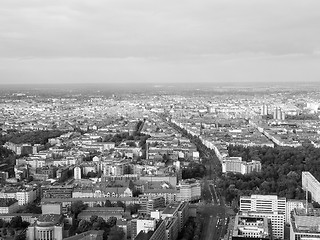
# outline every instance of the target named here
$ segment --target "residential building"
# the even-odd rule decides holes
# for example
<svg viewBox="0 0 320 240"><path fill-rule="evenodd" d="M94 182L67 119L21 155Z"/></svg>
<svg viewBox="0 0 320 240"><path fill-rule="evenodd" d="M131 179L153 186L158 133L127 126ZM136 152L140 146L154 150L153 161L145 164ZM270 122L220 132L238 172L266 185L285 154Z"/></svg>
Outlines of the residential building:
<svg viewBox="0 0 320 240"><path fill-rule="evenodd" d="M177 197L177 201L193 201L200 200L201 198L201 185L199 181L194 179L186 179L188 180L181 181L177 187L178 192Z"/></svg>
<svg viewBox="0 0 320 240"><path fill-rule="evenodd" d="M313 200L319 203L320 203L320 193L319 188L320 190L320 184L318 180L309 172L304 171L303 173L302 171L302 188L306 191L310 192Z"/></svg>
<svg viewBox="0 0 320 240"><path fill-rule="evenodd" d="M18 202L15 198L0 198L0 214L10 214L18 211L19 207Z"/></svg>
<svg viewBox="0 0 320 240"><path fill-rule="evenodd" d="M249 162L244 161L243 162L241 157L227 157L222 160L222 172L224 173L231 172L244 174L248 174L252 172L260 172L261 170L261 162L259 161L253 160Z"/></svg>
<svg viewBox="0 0 320 240"><path fill-rule="evenodd" d="M123 218L124 214L124 209L121 207L90 207L80 212L77 219L81 219L90 220L91 216L95 215L99 217L101 217L106 221L111 217L115 217L118 219L119 219Z"/></svg>

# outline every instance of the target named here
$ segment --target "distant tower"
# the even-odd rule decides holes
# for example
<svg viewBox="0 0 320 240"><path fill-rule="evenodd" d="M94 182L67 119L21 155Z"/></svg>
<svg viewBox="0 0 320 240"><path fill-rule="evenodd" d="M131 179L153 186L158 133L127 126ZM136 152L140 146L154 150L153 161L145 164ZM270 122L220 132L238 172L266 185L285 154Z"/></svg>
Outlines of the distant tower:
<svg viewBox="0 0 320 240"><path fill-rule="evenodd" d="M281 108L278 108L277 113L277 120L281 120L281 116L282 112Z"/></svg>
<svg viewBox="0 0 320 240"><path fill-rule="evenodd" d="M74 170L74 179L77 180L81 179L81 168L79 167L75 167Z"/></svg>
<svg viewBox="0 0 320 240"><path fill-rule="evenodd" d="M269 105L263 104L261 110L261 115L268 115L268 106Z"/></svg>

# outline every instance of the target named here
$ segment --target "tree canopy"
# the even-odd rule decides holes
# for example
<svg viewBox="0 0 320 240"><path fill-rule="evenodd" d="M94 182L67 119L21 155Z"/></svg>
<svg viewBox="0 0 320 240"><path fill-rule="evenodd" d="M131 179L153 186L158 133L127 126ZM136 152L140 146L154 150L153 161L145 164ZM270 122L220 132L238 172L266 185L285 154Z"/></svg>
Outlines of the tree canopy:
<svg viewBox="0 0 320 240"><path fill-rule="evenodd" d="M250 147L246 148L241 146L229 146L228 151L230 156L241 156L244 161L249 161L253 159L261 161L262 168L261 172L254 172L250 174L244 175L232 173L225 174L218 183L218 187L225 191L226 195L226 200L229 202L241 195L260 194L276 194L281 197L285 197L289 199L304 199L304 193L301 187L301 175L302 171L309 171L316 179L320 180L320 164L319 160L320 156L320 149L314 147L310 145L295 148L291 147L282 147L278 146L274 148L268 147Z"/></svg>

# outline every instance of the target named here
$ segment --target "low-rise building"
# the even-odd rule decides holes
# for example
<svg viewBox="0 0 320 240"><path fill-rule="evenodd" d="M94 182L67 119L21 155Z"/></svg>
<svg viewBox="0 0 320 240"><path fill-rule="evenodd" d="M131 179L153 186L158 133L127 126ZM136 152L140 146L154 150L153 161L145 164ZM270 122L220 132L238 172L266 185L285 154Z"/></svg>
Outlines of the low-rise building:
<svg viewBox="0 0 320 240"><path fill-rule="evenodd" d="M246 240L250 239L255 240L271 240L273 239L272 232L272 228L271 221L265 217L258 217L243 215L238 215L235 217L235 221L232 233L232 240Z"/></svg>

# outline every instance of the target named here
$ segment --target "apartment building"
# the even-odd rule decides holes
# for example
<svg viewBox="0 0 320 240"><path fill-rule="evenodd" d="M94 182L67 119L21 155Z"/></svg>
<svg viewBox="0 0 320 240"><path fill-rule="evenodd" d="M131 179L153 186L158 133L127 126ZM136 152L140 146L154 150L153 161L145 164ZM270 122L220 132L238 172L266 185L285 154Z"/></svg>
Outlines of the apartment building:
<svg viewBox="0 0 320 240"><path fill-rule="evenodd" d="M18 211L19 207L17 200L13 198L0 198L0 214L8 214L13 213Z"/></svg>
<svg viewBox="0 0 320 240"><path fill-rule="evenodd" d="M252 172L260 172L261 170L261 163L262 162L253 160L249 162L244 161L243 162L241 157L226 157L228 158L224 158L222 162L222 172L224 173L231 172L244 174L248 174Z"/></svg>
<svg viewBox="0 0 320 240"><path fill-rule="evenodd" d="M303 173L302 171L302 187L305 191L309 191L311 194L313 200L319 203L320 203L320 193L319 188L320 190L320 184L318 180L309 172L304 171Z"/></svg>
<svg viewBox="0 0 320 240"><path fill-rule="evenodd" d="M20 205L21 206L34 201L36 199L37 195L37 190L33 188L20 189L18 188L12 189L3 189L0 193L0 198L13 198L17 200L18 200L18 205Z"/></svg>
<svg viewBox="0 0 320 240"><path fill-rule="evenodd" d="M177 195L177 201L195 201L201 199L201 186L200 182L194 179L186 179L188 180L181 181L177 187L178 192Z"/></svg>

